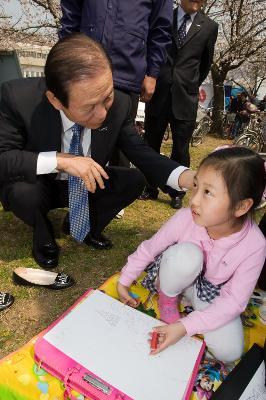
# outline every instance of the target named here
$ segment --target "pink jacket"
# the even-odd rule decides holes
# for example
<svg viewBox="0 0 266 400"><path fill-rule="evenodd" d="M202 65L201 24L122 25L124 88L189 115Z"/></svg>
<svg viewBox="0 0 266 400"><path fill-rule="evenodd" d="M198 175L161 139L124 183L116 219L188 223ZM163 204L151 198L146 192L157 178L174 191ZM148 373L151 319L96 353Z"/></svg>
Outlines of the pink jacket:
<svg viewBox="0 0 266 400"><path fill-rule="evenodd" d="M164 224L155 235L140 244L136 251L128 257L127 263L121 271L120 283L129 287L132 283L150 263L154 261L154 258L172 244L184 242L191 242L200 246L203 252L206 266L205 277L215 285L226 282L222 287L220 294L207 308L201 311L195 311L181 319L189 336L207 332L219 328L235 318L245 309L260 274L266 255L266 240L255 222L247 219L240 231L229 236L216 240L210 238L205 228L194 223L190 209L186 208L179 211Z"/></svg>

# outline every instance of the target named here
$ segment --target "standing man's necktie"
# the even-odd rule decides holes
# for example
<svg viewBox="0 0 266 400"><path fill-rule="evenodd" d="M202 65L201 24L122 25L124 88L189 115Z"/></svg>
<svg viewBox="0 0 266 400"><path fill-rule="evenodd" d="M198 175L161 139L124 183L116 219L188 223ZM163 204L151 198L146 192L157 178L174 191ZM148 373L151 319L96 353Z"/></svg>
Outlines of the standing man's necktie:
<svg viewBox="0 0 266 400"><path fill-rule="evenodd" d="M183 21L178 30L178 39L179 49L183 45L186 38L187 33L186 30L186 25L187 23L191 18L189 14L185 14L183 18Z"/></svg>
<svg viewBox="0 0 266 400"><path fill-rule="evenodd" d="M89 232L90 230L89 210L88 195L88 191L81 178L69 175L68 178L69 207L70 233L70 235L78 241L82 242ZM73 136L70 144L69 153L76 155L83 155L82 149L80 143L80 137L83 127L77 124L72 127Z"/></svg>

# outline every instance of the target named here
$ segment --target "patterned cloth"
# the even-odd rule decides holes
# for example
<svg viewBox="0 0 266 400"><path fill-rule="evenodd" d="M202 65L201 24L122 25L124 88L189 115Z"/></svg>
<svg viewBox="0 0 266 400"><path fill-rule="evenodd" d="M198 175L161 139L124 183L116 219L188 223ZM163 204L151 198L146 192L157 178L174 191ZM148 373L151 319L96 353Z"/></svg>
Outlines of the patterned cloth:
<svg viewBox="0 0 266 400"><path fill-rule="evenodd" d="M182 47L186 38L187 33L186 30L186 24L191 18L189 14L185 14L183 18L183 21L178 30L178 40L179 48Z"/></svg>
<svg viewBox="0 0 266 400"><path fill-rule="evenodd" d="M141 281L142 286L149 290L149 291L153 293L157 293L158 291L156 287L155 283L158 273L160 266L161 259L162 257L162 253L156 257L154 262L148 265L145 270L147 273L142 282Z"/></svg>
<svg viewBox="0 0 266 400"><path fill-rule="evenodd" d="M78 241L82 242L90 231L89 209L88 194L87 188L81 178L70 175L68 177L69 210L70 230L71 236ZM70 145L69 153L76 155L83 155L82 149L80 145L80 137L83 127L77 124L72 127L73 136Z"/></svg>
<svg viewBox="0 0 266 400"><path fill-rule="evenodd" d="M215 285L209 281L204 277L205 267L203 271L197 278L196 283L197 295L200 300L210 303L215 297L219 296L221 288L226 282L222 283L218 285ZM142 281L142 286L149 290L149 291L153 293L157 293L158 291L155 284L158 273L160 268L160 264L162 256L162 253L156 257L154 262L150 264L146 267L145 272L147 273Z"/></svg>
<svg viewBox="0 0 266 400"><path fill-rule="evenodd" d="M197 295L200 300L210 303L214 300L215 297L219 296L221 288L226 282L216 285L212 283L206 279L203 271L198 277L196 281L196 283Z"/></svg>

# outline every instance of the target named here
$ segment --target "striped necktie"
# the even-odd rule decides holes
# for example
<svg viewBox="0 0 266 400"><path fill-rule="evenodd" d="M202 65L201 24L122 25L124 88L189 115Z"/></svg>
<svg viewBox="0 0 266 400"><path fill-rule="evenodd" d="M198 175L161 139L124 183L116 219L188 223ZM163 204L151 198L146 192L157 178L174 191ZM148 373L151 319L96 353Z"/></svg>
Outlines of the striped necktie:
<svg viewBox="0 0 266 400"><path fill-rule="evenodd" d="M88 192L86 187L83 182L81 178L70 175L68 177L69 210L70 230L71 236L78 241L82 242L90 231L89 209ZM82 149L80 143L80 137L83 127L75 123L72 128L73 135L70 144L69 153L77 156L79 155L83 155Z"/></svg>
<svg viewBox="0 0 266 400"><path fill-rule="evenodd" d="M178 30L178 42L179 48L182 47L185 41L187 33L186 30L186 25L187 23L191 18L189 14L185 14L183 18L183 21Z"/></svg>

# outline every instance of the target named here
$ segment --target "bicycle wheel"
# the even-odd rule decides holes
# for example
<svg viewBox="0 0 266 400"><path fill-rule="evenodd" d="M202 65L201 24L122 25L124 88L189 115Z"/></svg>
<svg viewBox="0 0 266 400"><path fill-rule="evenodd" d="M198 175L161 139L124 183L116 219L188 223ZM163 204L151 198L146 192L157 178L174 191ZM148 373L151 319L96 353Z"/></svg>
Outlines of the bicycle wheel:
<svg viewBox="0 0 266 400"><path fill-rule="evenodd" d="M247 132L249 133L245 133L239 136L235 139L234 144L237 146L242 146L247 147L257 152L261 151L261 144L255 132L253 133L251 132Z"/></svg>
<svg viewBox="0 0 266 400"><path fill-rule="evenodd" d="M193 132L191 139L191 145L192 147L196 147L200 144L202 143L203 137L203 131L202 131L200 126L198 126Z"/></svg>
<svg viewBox="0 0 266 400"><path fill-rule="evenodd" d="M211 122L209 118L208 117L204 117L200 125L201 127L202 133L203 131L203 136L207 135L209 133L210 129Z"/></svg>
<svg viewBox="0 0 266 400"><path fill-rule="evenodd" d="M225 124L223 125L222 130L222 138L225 139L230 139L231 137L231 135L233 124L234 123L230 122L227 120Z"/></svg>

